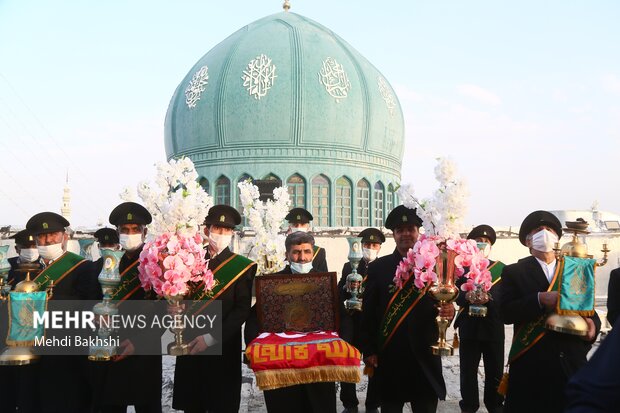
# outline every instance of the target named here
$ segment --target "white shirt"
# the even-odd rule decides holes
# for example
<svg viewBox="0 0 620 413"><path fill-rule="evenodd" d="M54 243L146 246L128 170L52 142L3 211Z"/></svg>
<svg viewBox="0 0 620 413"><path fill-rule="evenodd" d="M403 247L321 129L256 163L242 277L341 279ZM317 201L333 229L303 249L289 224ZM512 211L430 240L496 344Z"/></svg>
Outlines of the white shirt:
<svg viewBox="0 0 620 413"><path fill-rule="evenodd" d="M535 257L542 269L550 285L554 275L557 263L557 260L555 259L550 263L548 264L544 261L540 260L539 258ZM540 302L539 293L538 294L538 303L541 308L543 307Z"/></svg>
<svg viewBox="0 0 620 413"><path fill-rule="evenodd" d="M548 282L551 283L552 280L555 273L555 272L557 261L555 258L551 263L548 264L544 261L540 260L539 258L535 257L544 272Z"/></svg>

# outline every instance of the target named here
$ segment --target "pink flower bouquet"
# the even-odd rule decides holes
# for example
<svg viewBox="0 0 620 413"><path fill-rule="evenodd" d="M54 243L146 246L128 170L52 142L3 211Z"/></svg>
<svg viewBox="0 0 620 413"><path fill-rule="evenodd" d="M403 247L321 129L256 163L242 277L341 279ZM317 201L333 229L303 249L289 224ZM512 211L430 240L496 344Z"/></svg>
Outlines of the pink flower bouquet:
<svg viewBox="0 0 620 413"><path fill-rule="evenodd" d="M435 271L437 260L443 248L457 253L454 259L455 277L466 276L467 282L460 287L464 291L469 291L480 288L487 292L491 286L491 275L488 269L489 261L485 258L483 253L478 249L474 240L456 239L443 240L441 237L421 235L414 247L410 249L397 268L394 280L396 287L401 289L413 274L415 287L420 289L438 282L438 275ZM465 267L469 267L469 271L465 274Z"/></svg>
<svg viewBox="0 0 620 413"><path fill-rule="evenodd" d="M156 294L164 297L183 296L189 293L190 283L201 286L206 291L212 289L214 284L213 274L208 268L208 260L204 259L205 252L203 248L201 236L197 232L193 237L179 234L163 233L153 240L146 243L140 255L139 276L142 287L147 291L152 289Z"/></svg>

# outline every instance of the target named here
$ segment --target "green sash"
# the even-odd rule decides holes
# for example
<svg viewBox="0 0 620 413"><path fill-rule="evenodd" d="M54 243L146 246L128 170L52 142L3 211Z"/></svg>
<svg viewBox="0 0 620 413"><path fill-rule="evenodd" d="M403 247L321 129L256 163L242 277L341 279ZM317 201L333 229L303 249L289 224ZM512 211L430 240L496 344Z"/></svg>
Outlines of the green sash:
<svg viewBox="0 0 620 413"><path fill-rule="evenodd" d="M212 301L216 299L230 287L241 276L251 267L257 263L243 256L234 254L222 263L213 271L214 283L214 287L209 291L204 291L204 282L193 288L187 298L193 301L189 313L197 314L203 311Z"/></svg>
<svg viewBox="0 0 620 413"><path fill-rule="evenodd" d="M64 254L40 272L39 274L34 280L38 285L40 290L45 290L53 280L55 286L59 284L71 271L86 261L84 258L71 252L65 252Z"/></svg>
<svg viewBox="0 0 620 413"><path fill-rule="evenodd" d="M494 285L501 280L501 276L503 269L506 265L500 261L496 261L487 269L490 271L492 279L492 285Z"/></svg>
<svg viewBox="0 0 620 413"><path fill-rule="evenodd" d="M387 345L395 333L407 316L425 294L429 287L419 290L415 287L413 274L405 283L402 289L398 289L393 295L387 307L380 325L379 335L378 339L379 343L379 348L383 350Z"/></svg>
<svg viewBox="0 0 620 413"><path fill-rule="evenodd" d="M536 344L546 333L545 322L547 315L548 314L544 314L534 321L529 322L519 328L514 334L508 358L508 364L512 363ZM559 281L564 265L564 260L557 260L555 273L547 292L553 291L557 291L560 285Z"/></svg>
<svg viewBox="0 0 620 413"><path fill-rule="evenodd" d="M314 254L312 260L316 259L316 258L318 254L321 249L321 247L315 245L314 244L313 249Z"/></svg>
<svg viewBox="0 0 620 413"><path fill-rule="evenodd" d="M564 267L560 277L560 293L556 311L558 314L567 315L571 315L592 316L595 312L594 308L595 288L595 279L594 275L596 266L596 260L589 258L582 258L567 256L563 257Z"/></svg>
<svg viewBox="0 0 620 413"><path fill-rule="evenodd" d="M121 274L121 282L115 291L111 295L112 300L116 300L121 301L125 300L131 297L134 293L140 289L141 285L138 275L139 258L137 259L127 267Z"/></svg>

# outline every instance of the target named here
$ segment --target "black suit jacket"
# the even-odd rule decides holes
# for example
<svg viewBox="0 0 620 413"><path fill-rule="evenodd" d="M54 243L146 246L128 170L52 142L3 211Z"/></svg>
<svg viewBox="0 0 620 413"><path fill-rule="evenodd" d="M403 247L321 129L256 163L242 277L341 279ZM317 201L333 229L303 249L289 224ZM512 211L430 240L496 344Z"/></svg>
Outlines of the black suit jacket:
<svg viewBox="0 0 620 413"><path fill-rule="evenodd" d="M54 411L69 411L90 406L92 402L92 393L89 387L87 364L87 356L68 356L52 355L50 356L42 356L36 365L38 382L38 405ZM92 261L85 260L70 271L59 283L55 284L51 301L64 300L98 300L103 296L95 273ZM48 310L53 305L48 304Z"/></svg>
<svg viewBox="0 0 620 413"><path fill-rule="evenodd" d="M139 355L133 355L119 361L111 362L103 362L97 361L89 362L93 382L94 400L95 406L112 405L147 405L156 406L161 404L162 372L162 355L142 355L147 352L152 354L156 351L161 351L161 337L163 329L152 328L127 338L131 341ZM153 291L147 292L140 287L128 300L135 301L150 300L145 303L144 311L152 312L155 297ZM120 274L139 259L141 248L130 255L124 254L121 258L119 265ZM94 268L98 269L97 274L102 270L102 258L93 263ZM119 307L119 312L124 312L122 303ZM122 333L121 340L126 337Z"/></svg>
<svg viewBox="0 0 620 413"><path fill-rule="evenodd" d="M423 296L404 321L385 348L379 348L378 338L381 321L392 295L391 290L396 269L402 258L396 249L392 254L377 259L369 265L362 315L362 334L361 349L365 356L378 355L378 367L375 372L381 395L381 400L388 402L403 402L414 401L430 391L435 393L438 398L445 399L446 393L445 383L442 375L441 358L432 354L431 347L437 342L438 332L435 320L437 315L436 302L429 296Z"/></svg>
<svg viewBox="0 0 620 413"><path fill-rule="evenodd" d="M616 269L612 270L609 277L608 289L607 310L608 308L607 318L612 327L620 314L620 268Z"/></svg>
<svg viewBox="0 0 620 413"><path fill-rule="evenodd" d="M316 271L317 272L328 272L328 268L326 260L326 252L324 248L315 245L314 249L318 249L318 251L316 257L312 260L313 267Z"/></svg>
<svg viewBox="0 0 620 413"><path fill-rule="evenodd" d="M618 357L618 349L620 349L620 329L612 329L611 333L605 338L599 348L584 367L572 377L566 388L567 400L567 408L564 413L604 413L618 411L620 404L620 370L620 357Z"/></svg>
<svg viewBox="0 0 620 413"><path fill-rule="evenodd" d="M344 301L351 298L351 294L346 291L346 280L348 275L351 274L352 270L351 264L348 262L344 264L341 277L338 284L340 317L340 325L339 334L341 338L357 347L360 347L361 323L361 312L357 311L347 311L344 305ZM363 258L359 263L357 271L363 278L367 276L368 267L367 263ZM357 297L362 300L363 294Z"/></svg>
<svg viewBox="0 0 620 413"><path fill-rule="evenodd" d="M217 299L222 303L222 342L216 345L221 345L222 356L208 355L182 356L177 358L175 373L173 407L177 409L205 409L226 412L238 411L240 402L241 376L241 327L250 314L252 295L252 286L256 270L255 264L249 268L226 290ZM209 260L209 269L214 270L234 253L227 248L215 257ZM189 331L187 341L203 333L199 331Z"/></svg>
<svg viewBox="0 0 620 413"><path fill-rule="evenodd" d="M550 412L561 412L564 407L564 388L568 380L586 361L586 356L592 344L577 336L547 331L543 337L525 353L510 364L510 376L506 403L511 411L526 411L531 405L531 400L536 400L538 404L545 407ZM538 302L538 293L547 291L549 283L540 265L534 256L520 259L516 264L506 266L503 271L500 292L500 309L505 324L513 324L516 332L527 323L546 315ZM592 317L597 329L597 335L600 330L600 320L596 314Z"/></svg>

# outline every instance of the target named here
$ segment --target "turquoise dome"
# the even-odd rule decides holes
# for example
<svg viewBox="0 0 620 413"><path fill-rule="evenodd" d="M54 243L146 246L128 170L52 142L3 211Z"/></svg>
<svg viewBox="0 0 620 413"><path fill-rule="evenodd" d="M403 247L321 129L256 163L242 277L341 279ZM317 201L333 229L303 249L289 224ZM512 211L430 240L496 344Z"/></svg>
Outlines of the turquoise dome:
<svg viewBox="0 0 620 413"><path fill-rule="evenodd" d="M195 64L178 86L172 98L165 120L165 149L168 157L188 156L192 159L209 192L217 196L216 181L223 177L231 182L227 203L235 206L236 182L248 176L255 179L276 178L286 184L291 176L299 176L306 184L302 205L313 212L311 185L318 175L328 184L330 198L325 226L337 226L345 221L334 222L336 203L336 180L344 177L351 185L352 206L354 204L355 188L362 179L370 188L394 186L399 182L404 141L404 125L401 107L392 87L377 69L346 42L326 27L296 13L282 12L261 19L237 31L214 47ZM351 220L356 221L356 211L351 211Z"/></svg>

